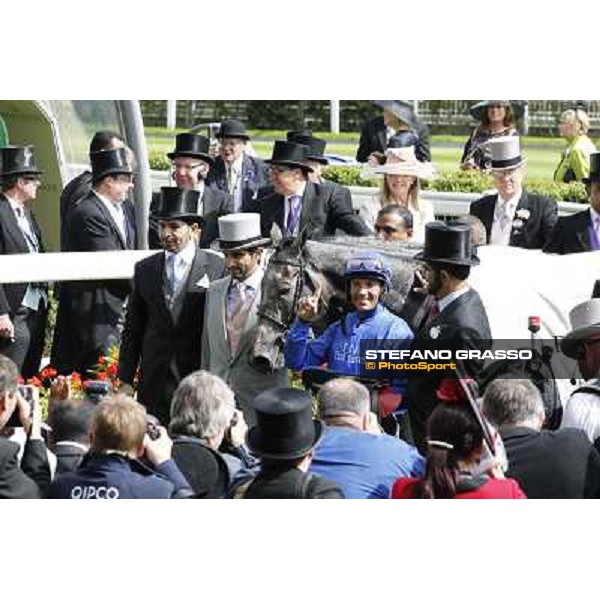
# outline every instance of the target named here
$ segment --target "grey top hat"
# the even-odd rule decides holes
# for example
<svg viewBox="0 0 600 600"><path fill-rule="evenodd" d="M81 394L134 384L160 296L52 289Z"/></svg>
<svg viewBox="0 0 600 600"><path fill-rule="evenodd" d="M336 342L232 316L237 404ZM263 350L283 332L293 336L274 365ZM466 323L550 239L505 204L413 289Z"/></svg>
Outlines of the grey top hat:
<svg viewBox="0 0 600 600"><path fill-rule="evenodd" d="M561 350L568 356L572 358L577 358L577 352L581 341L593 335L600 335L600 299L592 299L579 304L572 309L569 315L572 331L567 334L561 341Z"/></svg>
<svg viewBox="0 0 600 600"><path fill-rule="evenodd" d="M486 143L491 153L491 171L503 171L513 169L522 166L526 163L526 159L521 156L520 139L518 136L504 136L492 139Z"/></svg>
<svg viewBox="0 0 600 600"><path fill-rule="evenodd" d="M260 214L256 213L233 213L218 218L219 237L216 241L217 248L221 250L240 250L269 245L271 242L270 238L263 238L261 234Z"/></svg>
<svg viewBox="0 0 600 600"><path fill-rule="evenodd" d="M18 146L7 146L0 149L0 177L4 178L15 175L40 175L43 173L38 170L36 163L35 148L31 145L22 147Z"/></svg>

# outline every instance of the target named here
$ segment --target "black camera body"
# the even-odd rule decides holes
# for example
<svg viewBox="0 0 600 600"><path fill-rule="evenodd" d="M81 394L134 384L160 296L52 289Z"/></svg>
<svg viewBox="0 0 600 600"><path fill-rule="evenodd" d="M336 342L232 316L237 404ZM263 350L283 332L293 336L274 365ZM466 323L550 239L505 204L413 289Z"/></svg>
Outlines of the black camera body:
<svg viewBox="0 0 600 600"><path fill-rule="evenodd" d="M110 381L101 380L89 380L83 383L83 389L86 395L87 399L94 403L98 403L110 394L112 390Z"/></svg>

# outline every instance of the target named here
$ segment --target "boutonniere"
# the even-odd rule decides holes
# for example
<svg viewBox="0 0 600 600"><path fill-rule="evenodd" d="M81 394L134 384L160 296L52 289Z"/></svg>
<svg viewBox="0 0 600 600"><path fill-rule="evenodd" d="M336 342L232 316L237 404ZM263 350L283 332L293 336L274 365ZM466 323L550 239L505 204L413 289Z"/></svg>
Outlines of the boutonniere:
<svg viewBox="0 0 600 600"><path fill-rule="evenodd" d="M530 210L523 208L516 211L515 217L512 224L512 228L516 233L521 231L525 223L530 217Z"/></svg>
<svg viewBox="0 0 600 600"><path fill-rule="evenodd" d="M441 329L441 326L437 325L430 328L429 333L430 337L435 340L439 337Z"/></svg>
<svg viewBox="0 0 600 600"><path fill-rule="evenodd" d="M251 183L253 182L255 178L255 174L254 171L250 170L249 170L246 174L244 181L246 183Z"/></svg>

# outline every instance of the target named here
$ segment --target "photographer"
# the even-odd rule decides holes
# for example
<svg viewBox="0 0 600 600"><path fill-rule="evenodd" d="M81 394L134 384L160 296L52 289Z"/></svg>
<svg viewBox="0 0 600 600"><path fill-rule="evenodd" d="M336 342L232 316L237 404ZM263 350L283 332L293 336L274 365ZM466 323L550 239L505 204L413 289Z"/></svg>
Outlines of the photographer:
<svg viewBox="0 0 600 600"><path fill-rule="evenodd" d="M191 493L188 483L171 457L172 442L164 428L156 426L151 432L147 425L147 417L144 407L130 398L121 395L111 397L100 402L93 417L90 434L91 449L76 471L57 477L50 489L50 497L60 499L163 499L188 497ZM146 462L141 461L142 456Z"/></svg>
<svg viewBox="0 0 600 600"><path fill-rule="evenodd" d="M33 395L33 407L29 405L18 391L17 384L19 375L16 365L8 358L0 355L0 431L4 428L15 411L18 416L18 420L28 435L20 468L18 461L19 445L3 437L0 437L0 498L26 499L43 497L50 483L51 477L46 447L41 435L41 409L37 395Z"/></svg>
<svg viewBox="0 0 600 600"><path fill-rule="evenodd" d="M202 498L221 497L230 489L236 487L238 483L255 475L258 470L258 461L251 457L244 443L246 433L248 428L244 420L243 413L235 408L235 396L233 391L220 377L204 371L197 371L184 378L173 396L169 431L174 437L174 456L175 460L190 482L197 496Z"/></svg>

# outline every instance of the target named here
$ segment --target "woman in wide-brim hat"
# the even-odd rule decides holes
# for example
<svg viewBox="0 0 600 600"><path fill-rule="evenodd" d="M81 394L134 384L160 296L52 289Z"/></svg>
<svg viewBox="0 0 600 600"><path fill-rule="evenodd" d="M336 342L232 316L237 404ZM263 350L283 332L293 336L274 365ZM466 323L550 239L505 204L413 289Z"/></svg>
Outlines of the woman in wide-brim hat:
<svg viewBox="0 0 600 600"><path fill-rule="evenodd" d="M492 138L511 135L517 135L516 121L522 114L523 106L504 100L486 100L476 104L470 108L470 115L480 123L473 131L465 145L460 166L462 170L480 170L485 171L489 170L491 158L486 144Z"/></svg>
<svg viewBox="0 0 600 600"><path fill-rule="evenodd" d="M435 173L432 163L425 163L417 160L414 146L395 148L388 148L385 155L386 160L384 164L369 170L371 175L383 175L382 191L374 197L370 205L361 210L361 216L369 226L373 229L379 210L385 206L391 204L397 204L409 210L413 217L413 241L423 241L425 233L425 224L434 220L434 212L432 203L420 197L420 181L433 178Z"/></svg>

